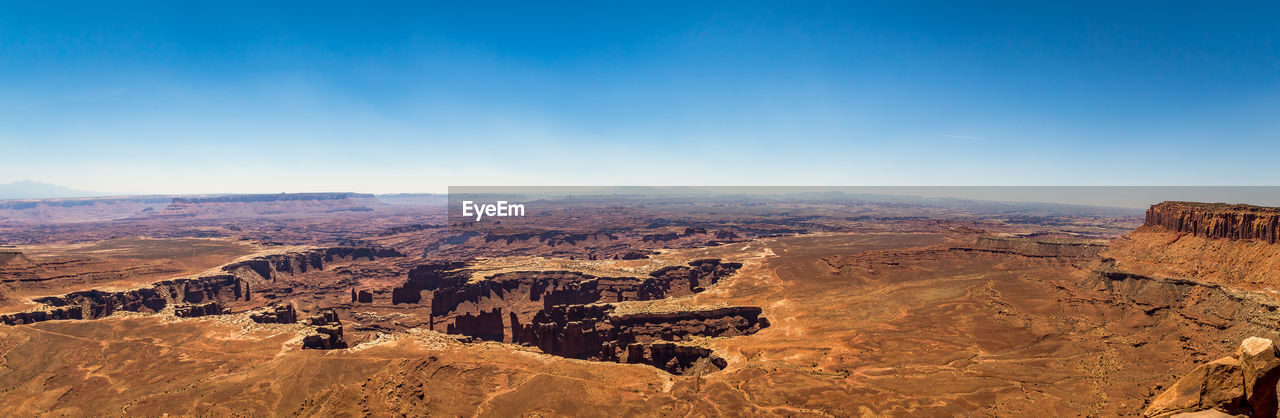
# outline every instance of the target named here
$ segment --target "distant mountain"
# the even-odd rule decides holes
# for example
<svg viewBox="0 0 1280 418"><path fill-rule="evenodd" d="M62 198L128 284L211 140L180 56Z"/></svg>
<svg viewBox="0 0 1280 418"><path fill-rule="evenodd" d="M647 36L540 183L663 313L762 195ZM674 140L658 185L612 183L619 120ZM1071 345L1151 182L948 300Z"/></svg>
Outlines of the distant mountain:
<svg viewBox="0 0 1280 418"><path fill-rule="evenodd" d="M27 180L23 180L5 184L0 184L0 200L15 199L31 199L64 198L102 196L107 194L106 193L82 191L58 185Z"/></svg>

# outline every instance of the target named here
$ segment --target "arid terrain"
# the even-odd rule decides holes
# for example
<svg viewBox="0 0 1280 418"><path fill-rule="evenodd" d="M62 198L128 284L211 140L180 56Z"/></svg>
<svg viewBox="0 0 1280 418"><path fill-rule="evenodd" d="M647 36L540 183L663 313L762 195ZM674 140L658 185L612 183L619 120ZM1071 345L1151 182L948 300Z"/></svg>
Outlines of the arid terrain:
<svg viewBox="0 0 1280 418"><path fill-rule="evenodd" d="M159 416L369 415L514 416L579 415L985 416L1162 415L1211 409L1256 416L1265 373L1239 345L1249 337L1280 338L1280 256L1274 209L1170 202L1148 211L978 202L888 201L851 197L541 199L527 217L459 225L440 196L313 194L0 201L0 409L4 416ZM1236 362L1237 386L1182 378L1223 357ZM1196 399L1165 394L1176 385ZM1210 387L1228 395L1209 398Z"/></svg>

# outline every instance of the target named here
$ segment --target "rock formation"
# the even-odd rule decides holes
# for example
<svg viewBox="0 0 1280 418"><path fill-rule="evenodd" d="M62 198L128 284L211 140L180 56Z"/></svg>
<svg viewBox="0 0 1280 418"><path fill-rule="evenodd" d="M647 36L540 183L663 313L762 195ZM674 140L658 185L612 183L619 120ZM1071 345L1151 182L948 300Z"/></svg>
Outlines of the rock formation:
<svg viewBox="0 0 1280 418"><path fill-rule="evenodd" d="M698 293L741 268L741 263L724 263L716 259L694 260L684 266L669 266L654 271L646 277L599 277L574 271L523 271L499 273L474 282L464 263L436 263L419 266L411 270L405 284L393 290L393 303L421 303L425 293L430 304L431 328L478 339L533 345L550 354L581 359L648 364L673 373L681 373L701 357L720 367L726 364L708 349L683 343L693 336L720 337L752 334L769 325L758 307L742 307L695 311L616 315L610 302L651 300Z"/></svg>
<svg viewBox="0 0 1280 418"><path fill-rule="evenodd" d="M366 290L358 290L358 292L355 288L351 288L351 302L356 303L372 303L373 299L372 293Z"/></svg>
<svg viewBox="0 0 1280 418"><path fill-rule="evenodd" d="M1011 237L981 236L976 239L973 249L984 251L1007 253L1033 257L1076 257L1083 258L1096 256L1108 247L1104 244L1079 240L1023 237Z"/></svg>
<svg viewBox="0 0 1280 418"><path fill-rule="evenodd" d="M631 363L648 364L679 375L699 358L707 357L720 369L726 364L706 348L673 343L695 337L719 337L749 335L769 326L768 320L760 316L761 309L754 307L734 307L709 310L615 315L611 304L595 305L559 305L539 312L519 334L521 343L536 346L544 352L565 357Z"/></svg>
<svg viewBox="0 0 1280 418"><path fill-rule="evenodd" d="M266 307L250 314L250 319L258 323L277 323L288 324L297 322L297 316L295 308L292 304L279 304Z"/></svg>
<svg viewBox="0 0 1280 418"><path fill-rule="evenodd" d="M656 234L646 234L641 237L642 242L659 242L672 241L678 239L679 235L676 233L658 233Z"/></svg>
<svg viewBox="0 0 1280 418"><path fill-rule="evenodd" d="M466 313L456 316L452 323L447 324L446 333L466 335L486 340L497 341L503 341L506 331L501 308L493 308L492 310L479 312L474 314Z"/></svg>
<svg viewBox="0 0 1280 418"><path fill-rule="evenodd" d="M696 293L730 275L741 267L741 263L721 263L718 259L695 260L686 266L670 266L651 272L648 278L620 277L598 277L583 273L567 271L532 271L501 273L470 283L471 272L461 268L461 263L429 264L411 270L406 284L393 290L393 303L419 303L424 291L430 291L430 311L434 324L441 324L445 331L468 335L466 331L484 314L487 322L495 317L507 319L500 340L511 342L518 329L512 325L517 322L527 323L537 312L558 305L659 299ZM494 333L473 336L481 338L497 337ZM460 317L466 324L453 324Z"/></svg>
<svg viewBox="0 0 1280 418"><path fill-rule="evenodd" d="M1121 238L1113 241L1102 255L1105 260L1113 260L1117 269L1149 276L1183 278L1228 285L1239 290L1266 291L1280 287L1280 245L1276 245L1275 224L1280 216L1280 208L1269 208L1241 205L1211 204L1179 202L1163 202L1148 209L1146 224Z"/></svg>
<svg viewBox="0 0 1280 418"><path fill-rule="evenodd" d="M315 327L314 332L304 337L302 349L315 349L326 350L347 348L347 344L343 338L342 325L332 325Z"/></svg>
<svg viewBox="0 0 1280 418"><path fill-rule="evenodd" d="M24 256L21 251L13 250L0 250L0 266L5 266L11 264L25 264L31 262L28 258Z"/></svg>
<svg viewBox="0 0 1280 418"><path fill-rule="evenodd" d="M331 247L319 249L267 255L225 265L221 269L226 272L248 277L258 281L272 282L281 274L299 274L314 270L322 270L325 264L337 261L348 261L361 259L372 260L379 258L404 257L405 255L393 249L380 247Z"/></svg>
<svg viewBox="0 0 1280 418"><path fill-rule="evenodd" d="M1182 232L1204 237L1240 240L1256 240L1274 244L1280 237L1280 208L1265 207L1237 204L1182 202L1171 201L1154 205L1147 211L1145 225L1161 227L1176 232Z"/></svg>
<svg viewBox="0 0 1280 418"><path fill-rule="evenodd" d="M467 281L470 276L469 272L457 270L464 268L467 263L459 262L451 262L447 263L435 263L418 266L410 270L405 284L392 290L392 304L409 303L419 303L422 298L421 292L425 290L434 290L444 287L453 287L460 286Z"/></svg>
<svg viewBox="0 0 1280 418"><path fill-rule="evenodd" d="M1242 364L1244 384L1244 395L1247 403L1254 415L1272 417L1277 415L1277 380L1280 380L1280 358L1278 358L1277 347L1268 339L1251 337L1244 340L1236 355Z"/></svg>
<svg viewBox="0 0 1280 418"><path fill-rule="evenodd" d="M620 255L615 255L615 259L628 260L648 259L654 253L650 251L637 250L633 250L627 252Z"/></svg>
<svg viewBox="0 0 1280 418"><path fill-rule="evenodd" d="M324 309L309 320L310 324L315 327L312 333L304 336L302 349L320 349L324 350L345 348L348 346L343 336L343 327L336 311L329 309Z"/></svg>
<svg viewBox="0 0 1280 418"><path fill-rule="evenodd" d="M214 301L209 303L180 305L175 307L174 315L178 317L187 318L215 315L229 314L231 309L222 307L218 302Z"/></svg>
<svg viewBox="0 0 1280 418"><path fill-rule="evenodd" d="M336 311L332 309L324 309L309 319L310 325L316 326L320 326L334 324L341 324L340 320Z"/></svg>
<svg viewBox="0 0 1280 418"><path fill-rule="evenodd" d="M192 278L176 279L157 282L148 287L123 291L88 290L57 296L38 298L34 301L56 309L0 315L0 323L21 324L58 319L95 319L108 316L117 311L155 313L174 303L199 304L210 302L226 303L239 300L247 301L251 299L251 283L272 282L281 274L298 274L314 269L321 269L327 263L339 260L370 259L385 257L403 257L404 255L394 250L378 247L334 247L320 249L268 255L225 265L220 269L226 273Z"/></svg>
<svg viewBox="0 0 1280 418"><path fill-rule="evenodd" d="M618 240L617 236L606 232L586 233L574 233L552 230L538 232L504 233L492 233L486 234L484 239L485 243L500 242L506 245L522 242L534 242L551 247L555 247L559 245L573 245L584 242L601 242Z"/></svg>
<svg viewBox="0 0 1280 418"><path fill-rule="evenodd" d="M714 236L718 240L734 240L739 238L738 234L737 234L732 231L726 230L722 230L716 232Z"/></svg>
<svg viewBox="0 0 1280 418"><path fill-rule="evenodd" d="M114 292L92 290L69 293L61 296L37 298L34 301L56 308L77 310L81 312L74 318L58 318L48 314L47 319L95 319L108 316L118 311L153 313L160 311L170 304L179 303L198 304L213 301L224 302L248 298L248 288L243 279L232 275L223 274L189 279L177 279L158 282L146 288ZM0 319L0 322L17 322L8 320ZM1 318L20 314L1 315Z"/></svg>
<svg viewBox="0 0 1280 418"><path fill-rule="evenodd" d="M7 325L18 325L53 320L83 319L83 310L78 307L67 307L65 308L55 308L47 310L24 312L2 315L0 315L0 323Z"/></svg>
<svg viewBox="0 0 1280 418"><path fill-rule="evenodd" d="M1232 415L1244 415L1258 417L1276 417L1276 382L1280 372L1280 362L1277 358L1277 348L1270 339L1251 337L1244 340L1234 357L1224 357L1199 366L1153 400L1142 415L1149 417L1170 417L1185 413L1210 410Z"/></svg>

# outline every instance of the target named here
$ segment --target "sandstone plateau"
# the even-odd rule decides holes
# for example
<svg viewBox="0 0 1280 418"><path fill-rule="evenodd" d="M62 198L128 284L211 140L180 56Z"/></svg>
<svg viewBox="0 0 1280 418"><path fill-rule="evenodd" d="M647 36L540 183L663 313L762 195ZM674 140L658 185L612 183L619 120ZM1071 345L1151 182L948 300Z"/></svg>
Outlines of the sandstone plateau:
<svg viewBox="0 0 1280 418"><path fill-rule="evenodd" d="M1187 202L1164 202L1153 206L1147 211L1145 225L1162 227L1170 231L1212 238L1240 240L1257 240L1275 244L1280 234L1280 208L1260 207L1240 204L1236 205Z"/></svg>
<svg viewBox="0 0 1280 418"><path fill-rule="evenodd" d="M1280 244L1275 243L1275 208L1165 201L1145 212L978 203L918 204L848 198L603 198L546 200L537 217L452 226L440 200L336 193L15 202L0 208L0 286L0 414L11 416L307 415L450 416L681 415L884 416L1211 416L1215 413L1274 417L1280 316Z"/></svg>

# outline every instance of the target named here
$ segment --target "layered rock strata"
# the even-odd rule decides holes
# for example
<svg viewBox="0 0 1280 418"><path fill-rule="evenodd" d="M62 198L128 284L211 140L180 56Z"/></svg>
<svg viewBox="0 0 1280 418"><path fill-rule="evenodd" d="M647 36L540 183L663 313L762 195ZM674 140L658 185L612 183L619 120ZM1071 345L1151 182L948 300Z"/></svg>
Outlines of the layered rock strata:
<svg viewBox="0 0 1280 418"><path fill-rule="evenodd" d="M56 310L80 312L60 317L54 315L32 316L30 312L0 315L0 322L13 325L56 319L95 319L105 317L119 311L155 313L172 304L200 304L212 301L225 302L249 299L249 287L243 278L227 274L221 274L188 279L176 279L157 282L145 288L122 291L110 291L94 290L74 292L59 296L38 298L33 300L53 308L46 313Z"/></svg>
<svg viewBox="0 0 1280 418"><path fill-rule="evenodd" d="M1280 237L1280 208L1255 206L1238 204L1182 202L1171 201L1153 205L1146 213L1145 226L1160 227L1171 231L1212 238L1263 241L1274 245Z"/></svg>
<svg viewBox="0 0 1280 418"><path fill-rule="evenodd" d="M258 323L274 323L289 324L297 322L297 314L293 304L278 304L266 307L249 314L250 319Z"/></svg>
<svg viewBox="0 0 1280 418"><path fill-rule="evenodd" d="M706 348L691 345L674 343L696 337L723 337L749 335L769 326L768 320L760 316L762 309L754 307L734 307L709 310L618 315L612 313L615 309L611 304L597 305L559 305L539 312L519 333L521 343L536 346L545 353L574 358L629 363L649 364L675 374L681 374L700 358L708 358L718 368L724 368L725 362Z"/></svg>
<svg viewBox="0 0 1280 418"><path fill-rule="evenodd" d="M982 236L977 238L973 248L977 250L1020 255L1031 257L1063 257L1084 258L1096 256L1103 252L1108 246L1102 244L1075 240L1021 237L1010 237Z"/></svg>
<svg viewBox="0 0 1280 418"><path fill-rule="evenodd" d="M291 275L304 273L315 270L322 270L326 264L338 261L373 260L379 258L402 257L406 255L393 249L381 247L331 247L319 249L267 255L225 265L220 269L226 272L240 276L269 282L275 280L278 275Z"/></svg>
<svg viewBox="0 0 1280 418"><path fill-rule="evenodd" d="M500 234L493 233L485 235L484 243L500 242L506 245L523 242L534 242L553 247L560 245L574 245L585 242L601 242L614 241L619 238L612 234L604 232L588 233L571 233L559 231L544 231L540 232L531 232Z"/></svg>
<svg viewBox="0 0 1280 418"><path fill-rule="evenodd" d="M60 320L83 319L83 310L79 307L67 307L65 308L56 308L38 311L23 312L3 315L0 315L0 323L7 325L15 325L26 324L51 320Z"/></svg>
<svg viewBox="0 0 1280 418"><path fill-rule="evenodd" d="M686 343L693 337L722 337L752 334L769 325L758 307L740 307L693 311L618 315L613 302L652 300L695 294L733 274L742 264L706 259L656 270L645 277L600 277L572 271L524 271L497 274L478 281L471 281L471 272L461 263L442 263L420 266L410 271L406 284L393 290L393 303L430 303L431 329L482 339L537 346L545 353L573 358L652 365L672 373L683 373L701 358L719 369L726 363L708 349Z"/></svg>
<svg viewBox="0 0 1280 418"><path fill-rule="evenodd" d="M92 290L68 293L64 295L38 298L33 300L52 308L43 310L44 314L29 312L0 315L0 323L15 325L55 319L95 319L108 316L117 311L155 313L174 303L199 304L216 301L223 305L235 301L249 301L252 297L251 287L256 283L260 284L275 281L278 276L297 274L323 269L326 263L387 257L403 257L403 254L391 249L376 247L334 247L319 249L268 255L225 265L220 269L225 273L192 278L176 279L157 282L148 287L121 291Z"/></svg>
<svg viewBox="0 0 1280 418"><path fill-rule="evenodd" d="M189 318L216 315L230 314L230 308L226 308L222 306L217 301L200 304L193 304L176 306L174 313L176 317Z"/></svg>
<svg viewBox="0 0 1280 418"><path fill-rule="evenodd" d="M718 260L696 260L685 266L671 266L654 271L646 278L624 277L599 277L583 273L567 271L533 271L502 273L470 283L471 272L461 268L462 263L431 264L415 268L409 272L409 278L403 286L393 289L393 303L418 303L423 301L422 294L429 291L432 329L513 343L520 323L528 323L537 312L557 305L648 300L687 295L702 291L740 268L741 263L722 263ZM473 330L488 329L496 317L503 320L501 335Z"/></svg>

